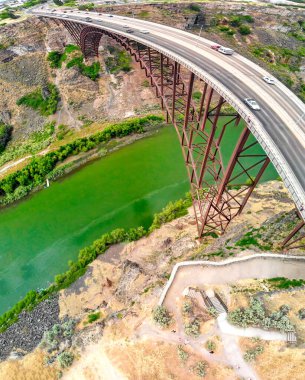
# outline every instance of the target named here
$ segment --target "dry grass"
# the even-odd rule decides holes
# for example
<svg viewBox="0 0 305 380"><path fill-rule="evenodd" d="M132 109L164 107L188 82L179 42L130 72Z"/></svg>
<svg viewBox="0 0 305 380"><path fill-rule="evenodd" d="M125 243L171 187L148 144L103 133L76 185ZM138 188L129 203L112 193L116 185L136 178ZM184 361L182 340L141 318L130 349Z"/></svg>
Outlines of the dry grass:
<svg viewBox="0 0 305 380"><path fill-rule="evenodd" d="M53 367L47 366L44 363L44 359L45 357L42 351L36 349L32 354L26 355L23 359L19 360L10 360L0 364L0 379L7 380L53 380L58 379L57 373L58 373L57 369Z"/></svg>
<svg viewBox="0 0 305 380"><path fill-rule="evenodd" d="M189 358L186 363L182 363L177 354L177 346L172 344L148 342L139 342L141 343L131 344L124 347L113 347L107 350L109 357L113 363L121 369L128 379L133 380L167 380L171 379L192 380L198 380L198 377L191 371L191 367L197 362L203 359L195 355L188 347ZM219 365L210 364L207 370L207 374L205 380L232 380L236 378L232 370Z"/></svg>

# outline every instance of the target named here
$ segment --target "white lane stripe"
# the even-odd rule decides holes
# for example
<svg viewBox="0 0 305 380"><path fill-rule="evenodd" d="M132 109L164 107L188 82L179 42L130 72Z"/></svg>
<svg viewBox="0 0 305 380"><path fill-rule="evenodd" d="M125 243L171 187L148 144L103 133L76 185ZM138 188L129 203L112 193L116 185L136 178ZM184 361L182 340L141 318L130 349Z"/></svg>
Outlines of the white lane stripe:
<svg viewBox="0 0 305 380"><path fill-rule="evenodd" d="M120 16L116 16L110 20L111 22L119 25L123 24L130 23L136 27L139 25L148 27L150 29L155 33L155 28L162 29L166 31L172 35L173 33L183 35L184 39L193 42L202 44L203 42L210 50L210 47L213 42L202 37L198 37L193 34L177 29L160 24L158 24L147 21L130 18L123 19L127 17ZM234 57L229 58L225 56L221 58L231 65L234 59L238 60L240 62L234 62L243 70L248 71L249 75L255 76L256 75L260 77L258 79L262 80L260 76L271 76L267 71L248 59L237 53L234 53ZM301 117L305 109L305 104L291 91L278 80L277 87L293 101L297 107L301 109L297 117ZM286 102L286 97L282 97L279 101L285 102L286 108L288 107L292 113L297 112L290 103ZM281 97L281 95L273 90L270 85L269 96L274 96ZM94 15L93 18L99 20L103 17L109 22L109 18L106 16L102 16ZM281 108L284 109L282 103L279 103ZM297 123L294 127L300 127ZM162 34L160 35L163 37L167 37ZM215 52L212 55L216 57ZM251 71L249 67L256 72Z"/></svg>
<svg viewBox="0 0 305 380"><path fill-rule="evenodd" d="M248 84L250 89L264 99L268 99L268 103L280 117L282 120L283 124L287 126L294 135L300 142L305 149L305 134L301 128L297 125L295 120L290 117L290 116L282 106L282 105L275 101L266 91L250 78L242 72L238 72L238 77L236 76L237 79L241 80L245 83ZM198 47L194 47L193 45L188 43L184 43L182 47L187 47L188 49L197 53L203 52L205 57L209 59L220 67L225 68L227 71L236 72L236 70L232 64L228 64L219 57L215 56L208 51L202 49ZM173 42L179 43L179 40L170 36L155 31L153 35L159 36Z"/></svg>

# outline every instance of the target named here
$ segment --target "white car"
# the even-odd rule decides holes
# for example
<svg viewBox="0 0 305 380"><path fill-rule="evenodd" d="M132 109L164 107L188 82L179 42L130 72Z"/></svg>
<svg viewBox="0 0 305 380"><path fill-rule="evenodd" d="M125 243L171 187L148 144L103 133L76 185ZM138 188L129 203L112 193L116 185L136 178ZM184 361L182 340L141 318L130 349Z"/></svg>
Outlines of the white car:
<svg viewBox="0 0 305 380"><path fill-rule="evenodd" d="M140 33L145 34L149 34L149 31L147 30L140 30Z"/></svg>
<svg viewBox="0 0 305 380"><path fill-rule="evenodd" d="M275 79L271 77L267 76L262 77L262 79L267 83L272 85L275 84Z"/></svg>
<svg viewBox="0 0 305 380"><path fill-rule="evenodd" d="M235 50L222 46L218 48L218 52L219 52L226 55L233 55L234 51Z"/></svg>
<svg viewBox="0 0 305 380"><path fill-rule="evenodd" d="M261 109L257 102L254 99L250 98L245 98L244 101L251 109L255 110L259 110Z"/></svg>

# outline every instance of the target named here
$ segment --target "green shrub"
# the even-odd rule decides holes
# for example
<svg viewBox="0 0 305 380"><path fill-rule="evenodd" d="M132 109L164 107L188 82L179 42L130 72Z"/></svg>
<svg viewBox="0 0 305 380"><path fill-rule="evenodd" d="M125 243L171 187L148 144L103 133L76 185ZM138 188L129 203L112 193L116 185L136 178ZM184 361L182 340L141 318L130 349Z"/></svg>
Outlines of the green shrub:
<svg viewBox="0 0 305 380"><path fill-rule="evenodd" d="M212 306L208 308L208 311L211 316L215 318L218 316L218 313L216 309L214 309L216 308Z"/></svg>
<svg viewBox="0 0 305 380"><path fill-rule="evenodd" d="M9 8L4 9L1 13L0 11L0 20L9 19L16 19L19 17L15 15L13 10Z"/></svg>
<svg viewBox="0 0 305 380"><path fill-rule="evenodd" d="M88 323L92 323L99 319L100 319L101 315L101 313L99 312L95 312L97 313L92 313L88 315Z"/></svg>
<svg viewBox="0 0 305 380"><path fill-rule="evenodd" d="M244 35L248 35L251 34L251 30L249 26L245 25L241 25L238 30L239 30L240 34Z"/></svg>
<svg viewBox="0 0 305 380"><path fill-rule="evenodd" d="M29 8L37 5L42 4L47 2L47 0L29 0L25 2L22 5L23 8Z"/></svg>
<svg viewBox="0 0 305 380"><path fill-rule="evenodd" d="M57 51L52 51L48 53L47 59L50 63L50 67L53 68L60 68L62 63L63 54L62 54Z"/></svg>
<svg viewBox="0 0 305 380"><path fill-rule="evenodd" d="M59 94L56 86L52 84L48 84L47 88L49 93L45 100L42 93L42 90L37 90L22 97L17 101L17 105L24 105L39 111L41 115L46 116L54 114L56 112L59 99Z"/></svg>
<svg viewBox="0 0 305 380"><path fill-rule="evenodd" d="M195 91L192 95L192 98L195 100L200 100L202 95L203 94L199 91Z"/></svg>
<svg viewBox="0 0 305 380"><path fill-rule="evenodd" d="M75 327L76 323L73 319L70 319L61 324L56 324L49 330L45 332L42 339L40 343L40 347L47 350L49 352L51 352L55 350L58 350L61 342L65 340L67 338L71 338L73 335L75 331Z"/></svg>
<svg viewBox="0 0 305 380"><path fill-rule="evenodd" d="M295 329L288 318L287 314L290 309L287 305L283 305L278 311L267 315L264 307L262 303L259 299L255 298L251 298L250 302L250 306L247 308L239 308L233 311L228 314L228 321L233 324L244 328L252 326L257 326L267 330L271 329L280 330L281 332L294 331Z"/></svg>
<svg viewBox="0 0 305 380"><path fill-rule="evenodd" d="M271 278L267 280L269 282L274 286L279 289L288 289L294 287L299 287L305 285L305 280L301 279L289 279L282 277L278 277L274 278Z"/></svg>
<svg viewBox="0 0 305 380"><path fill-rule="evenodd" d="M179 217L183 216L187 214L187 210L192 204L192 202L190 194L187 194L186 198L174 202L170 202L160 213L154 215L153 221L151 227L149 228L149 232L151 232L155 230L156 229L160 228L161 225L169 222Z"/></svg>
<svg viewBox="0 0 305 380"><path fill-rule="evenodd" d="M263 346L257 346L257 347L250 349L247 350L244 355L244 360L248 362L250 362L256 360L257 356L261 354L264 350Z"/></svg>
<svg viewBox="0 0 305 380"><path fill-rule="evenodd" d="M195 319L191 322L187 323L184 327L184 328L186 335L194 337L198 337L200 334L200 323L198 319Z"/></svg>
<svg viewBox="0 0 305 380"><path fill-rule="evenodd" d="M182 312L185 314L191 313L193 309L192 303L189 301L185 301L182 306Z"/></svg>
<svg viewBox="0 0 305 380"><path fill-rule="evenodd" d="M304 320L305 318L305 308L301 308L300 310L299 308L298 315L298 316L300 320Z"/></svg>
<svg viewBox="0 0 305 380"><path fill-rule="evenodd" d="M120 50L111 46L108 46L108 50L112 55L111 57L107 57L105 61L106 66L110 73L116 74L120 72L120 71L129 72L132 68L131 64L132 60L130 56L126 51L122 50Z"/></svg>
<svg viewBox="0 0 305 380"><path fill-rule="evenodd" d="M66 368L71 366L73 362L74 358L74 357L73 353L65 351L58 355L57 359L61 367L62 368Z"/></svg>
<svg viewBox="0 0 305 380"><path fill-rule="evenodd" d="M178 349L178 355L179 359L183 362L186 362L187 361L189 357L189 353L185 351L181 345L178 345L177 351Z"/></svg>
<svg viewBox="0 0 305 380"><path fill-rule="evenodd" d="M172 321L172 319L167 309L163 306L157 306L153 311L153 320L162 327L168 327Z"/></svg>
<svg viewBox="0 0 305 380"><path fill-rule="evenodd" d="M10 141L13 128L11 127L13 126L7 125L5 124L0 121L0 154L4 151L8 142Z"/></svg>
<svg viewBox="0 0 305 380"><path fill-rule="evenodd" d="M197 4L190 4L188 7L191 11L196 12L200 12L201 10L200 6Z"/></svg>
<svg viewBox="0 0 305 380"><path fill-rule="evenodd" d="M229 22L231 26L236 27L242 26L241 25L241 18L238 16L233 16L230 20L230 22Z"/></svg>
<svg viewBox="0 0 305 380"><path fill-rule="evenodd" d="M208 351L215 351L216 349L216 345L214 341L210 340L206 341L206 342L205 346Z"/></svg>
<svg viewBox="0 0 305 380"><path fill-rule="evenodd" d="M225 25L221 25L218 27L220 31L226 32L227 31L231 29L227 26Z"/></svg>
<svg viewBox="0 0 305 380"><path fill-rule="evenodd" d="M93 10L95 6L94 3L89 3L85 4L82 4L78 6L78 9L81 10Z"/></svg>
<svg viewBox="0 0 305 380"><path fill-rule="evenodd" d="M86 76L90 78L92 81L96 80L99 75L100 69L100 64L99 62L95 62L90 65L87 66L83 64L83 65L80 66L81 73Z"/></svg>
<svg viewBox="0 0 305 380"><path fill-rule="evenodd" d="M208 364L204 361L200 361L193 367L193 371L197 376L202 378L206 376Z"/></svg>
<svg viewBox="0 0 305 380"><path fill-rule="evenodd" d="M243 20L249 23L254 23L254 18L250 15L243 15L242 18Z"/></svg>

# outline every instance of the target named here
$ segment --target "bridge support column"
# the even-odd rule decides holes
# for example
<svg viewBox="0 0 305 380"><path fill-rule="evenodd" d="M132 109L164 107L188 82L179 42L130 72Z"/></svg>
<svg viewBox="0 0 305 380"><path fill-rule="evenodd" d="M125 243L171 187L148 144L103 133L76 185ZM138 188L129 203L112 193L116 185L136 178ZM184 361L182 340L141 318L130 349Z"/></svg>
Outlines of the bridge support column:
<svg viewBox="0 0 305 380"><path fill-rule="evenodd" d="M129 38L88 26L71 26L71 22L62 22L80 46L85 57L92 55L98 55L98 46L102 36L107 35L115 40L134 57L144 71L161 103L162 108L166 114L166 120L174 125L178 135L191 187L191 192L199 236L213 232L220 233L224 232L231 220L241 212L253 190L269 164L269 159L264 153L257 154L257 143L238 113L230 108L223 98L208 84L174 60L155 50ZM228 148L224 139L229 127L239 131L239 137L235 145L231 147L231 159L224 163L221 151Z"/></svg>

